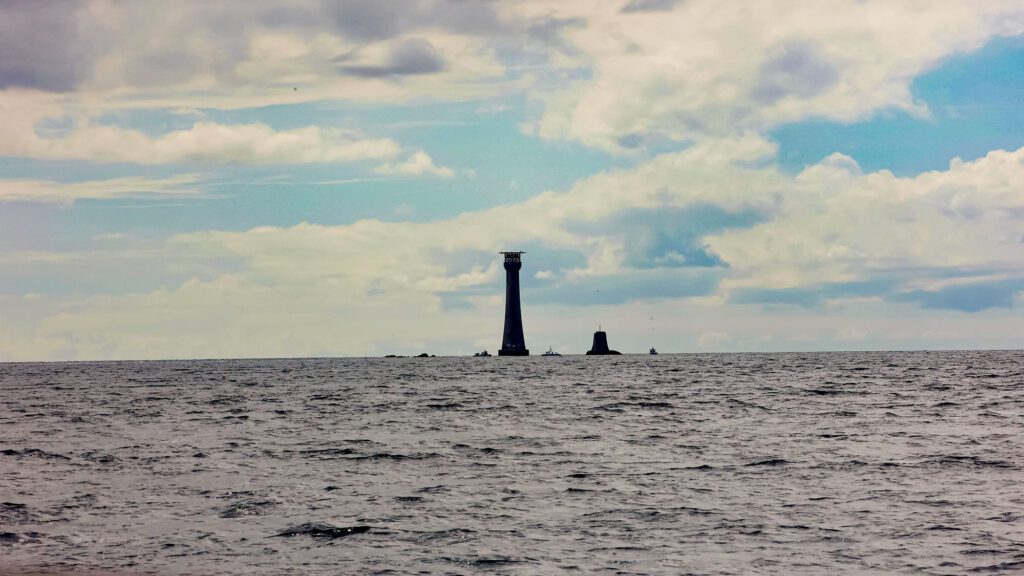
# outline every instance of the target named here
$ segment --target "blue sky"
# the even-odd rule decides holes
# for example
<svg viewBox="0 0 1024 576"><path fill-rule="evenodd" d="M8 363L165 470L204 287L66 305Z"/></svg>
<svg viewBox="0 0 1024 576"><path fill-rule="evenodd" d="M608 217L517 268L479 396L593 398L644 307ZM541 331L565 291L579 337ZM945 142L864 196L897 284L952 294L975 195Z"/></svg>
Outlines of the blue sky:
<svg viewBox="0 0 1024 576"><path fill-rule="evenodd" d="M85 0L72 3L13 3L0 10L0 210L0 360L357 355L467 353L500 344L503 280L497 250L525 249L523 296L527 343L581 353L599 322L620 350L708 351L960 348L1015 348L1024 345L1020 308L1024 279L1024 2L926 4L835 0L801 7L782 2L739 2L729 11L710 0L662 3L405 0L397 3L303 0L283 11L273 2L182 3L144 9Z"/></svg>

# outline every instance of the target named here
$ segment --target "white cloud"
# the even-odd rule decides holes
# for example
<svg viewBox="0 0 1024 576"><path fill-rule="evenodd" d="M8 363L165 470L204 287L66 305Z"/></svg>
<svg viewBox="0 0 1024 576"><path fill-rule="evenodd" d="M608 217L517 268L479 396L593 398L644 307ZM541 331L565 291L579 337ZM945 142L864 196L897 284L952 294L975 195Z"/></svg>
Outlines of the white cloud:
<svg viewBox="0 0 1024 576"><path fill-rule="evenodd" d="M258 0L162 4L145 7L97 0L86 0L73 6L6 6L0 45L11 57L0 61L0 90L9 86L65 93L67 102L105 108L202 106L208 108L237 108L338 99L353 101L402 102L425 97L461 99L495 95L503 84L504 69L490 40L497 34L506 35L504 25L495 21L491 7L485 4L416 0L402 3L402 10L366 3L296 0L283 11L277 2Z"/></svg>
<svg viewBox="0 0 1024 576"><path fill-rule="evenodd" d="M865 278L867 272L944 268L989 277L993 270L1009 271L1018 277L1024 270L1019 214L1024 212L1024 199L1016 183L1024 181L1024 148L1012 152L994 151L972 163L954 159L946 171L927 172L914 177L899 178L886 170L863 175L850 159L835 155L795 176L774 218L748 229L728 231L706 239L711 248L732 266L735 272L729 285L783 288L826 282L851 281Z"/></svg>
<svg viewBox="0 0 1024 576"><path fill-rule="evenodd" d="M201 192L197 186L201 179L195 175L180 175L167 178L130 177L106 180L74 182L68 183L38 180L0 180L0 202L13 201L71 203L77 200L84 199L106 200L119 198L147 196L196 196Z"/></svg>
<svg viewBox="0 0 1024 576"><path fill-rule="evenodd" d="M575 138L589 145L620 151L666 139L683 140L758 130L813 116L853 122L886 107L926 115L926 104L914 101L909 87L913 78L951 55L977 49L994 36L1024 33L1024 7L1019 0L871 2L836 0L809 3L784 0L736 0L727 11L715 0L666 3L658 10L622 10L629 2L577 0L553 3L539 0L489 3L409 1L401 12L371 3L297 2L285 13L273 2L172 3L144 7L93 0L75 8L17 9L17 27L6 31L12 44L32 56L0 67L0 88L53 90L63 111L195 107L230 109L315 101L403 102L429 100L489 99L481 111L499 110L506 94L527 91L544 107L529 129L544 138ZM39 45L37 38L60 22L69 32Z"/></svg>
<svg viewBox="0 0 1024 576"><path fill-rule="evenodd" d="M844 157L834 156L791 177L766 164L750 162L774 152L770 142L750 137L702 143L680 153L666 154L632 169L605 172L582 181L564 193L547 192L523 202L460 215L453 219L419 223L366 220L342 226L261 227L242 232L210 231L177 235L165 250L183 263L223 259L237 263L232 274L211 273L172 289L131 295L94 297L35 326L39 341L74 340L82 357L376 354L429 344L450 351L491 336L500 313L501 269L494 250L529 243L583 255L584 265L557 269L537 263L556 277L541 281L567 281L585 287L589 279L633 274L626 261L624 230L603 225L618 213L640 210L654 214L675 208L712 205L729 212L756 211L765 217L763 222L710 235L702 240L729 264L723 289L815 286L823 282L863 278L879 271L896 271L912 289L916 270L952 269L961 273L984 267L978 278L1021 278L1024 271L1019 218L1024 201L1014 186L1024 180L1024 150L992 153L974 162L953 161L948 170L903 179L886 172L863 173ZM633 346L655 346L646 317L658 316L660 325L677 325L670 332L674 349L692 349L694 343L718 349L794 349L814 344L844 348L857 332L870 334L870 345L901 347L920 340L923 329L945 330L964 319L963 313L915 313L913 303L898 304L908 320L897 322L871 298L852 299L805 314L777 316L751 305L711 305L705 297L600 307L601 322L631 326L622 337ZM469 308L444 308L445 297L470 294ZM550 305L544 317L571 316L563 307ZM976 335L995 315L970 321ZM998 342L1014 337L1002 326ZM548 326L547 319L535 318L536 326Z"/></svg>
<svg viewBox="0 0 1024 576"><path fill-rule="evenodd" d="M454 176L453 170L447 167L440 167L435 165L431 157L426 153L422 151L417 151L401 162L384 164L375 168L374 172L386 175L411 176L435 176L445 178L450 178Z"/></svg>
<svg viewBox="0 0 1024 576"><path fill-rule="evenodd" d="M313 127L282 131L275 130L264 124L239 124L229 125L207 122L198 122L188 129L174 131L153 137L136 130L85 122L62 136L47 138L39 136L34 132L22 133L20 138L0 139L0 155L58 159L81 159L102 162L127 162L141 164L190 163L287 164L338 162L352 162L393 158L401 152L401 146L389 138L365 138L342 130Z"/></svg>
<svg viewBox="0 0 1024 576"><path fill-rule="evenodd" d="M37 298L3 311L0 351L6 357L120 357L369 354L432 343L449 349L492 338L501 305L498 248L532 245L576 256L572 264L540 263L532 281L580 285L633 274L636 237L612 222L622 214L662 215L709 206L724 214L756 214L752 222L711 231L691 230L700 249L725 262L718 292L691 299L636 302L596 309L635 345L653 345L648 317L663 317L678 350L697 345L735 349L795 346L869 335L871 343L967 335L983 343L985 326L999 326L1004 343L1023 337L1012 321L941 313L901 323L891 318L877 294L845 294L813 314L774 315L755 305L724 304L740 290L805 288L887 274L898 291L936 292L1024 278L1020 217L1023 212L1024 149L951 164L949 169L903 178L884 171L866 174L851 157L835 154L792 177L770 164L777 147L763 136L767 128L813 116L851 122L887 108L925 116L929 109L910 95L911 80L951 55L975 50L996 35L1024 32L1024 6L1017 0L870 3L846 0L813 3L782 0L643 2L579 0L490 3L409 1L398 13L379 3L298 2L283 13L275 2L164 3L154 6L96 1L50 12L37 30L18 19L3 19L0 47L15 46L0 62L0 155L99 162L273 164L364 162L387 175L453 177L455 171L388 138L316 126L281 131L262 123L227 124L205 121L157 135L102 122L105 112L133 109L231 109L312 101L381 102L486 99L479 113L500 113L508 92L528 92L537 115L527 128L539 137L569 139L620 153L668 140L696 142L691 148L582 180L570 189L430 223L361 221L339 227L309 224L179 234L164 247L84 252L4 251L5 268L105 262L127 276L155 274L174 261L173 288L79 299ZM0 200L74 203L75 199L197 194L195 176L64 183L42 180L0 180ZM550 304L535 319L537 327L588 333L581 315ZM671 246L653 265L692 263L678 246ZM915 305L882 301L910 317ZM443 308L452 295L469 308ZM67 34L39 34L54 26Z"/></svg>
<svg viewBox="0 0 1024 576"><path fill-rule="evenodd" d="M507 93L527 92L539 105L539 115L526 125L530 133L546 138L576 139L588 145L621 152L669 140L682 141L752 132L811 117L855 122L885 108L926 116L927 104L912 99L911 79L952 55L977 49L994 36L1024 33L1024 7L1019 0L866 3L858 0L834 0L812 3L783 0L737 0L725 11L716 0L667 3L658 10L623 10L628 2L530 1L495 3L408 2L401 12L366 4L299 2L285 14L271 2L160 5L146 8L96 1L74 10L76 33L59 38L56 47L39 46L43 56L24 65L46 71L26 75L20 64L0 69L0 85L7 100L20 90L67 88L64 94L33 93L33 98L52 101L52 117L67 114L94 116L108 110L196 107L230 109L314 101L383 102L488 99L481 111L499 110ZM201 125L165 140L99 126L81 127L79 142L6 146L0 153L49 157L140 159L116 142L153 144L144 151L188 159L190 148L197 158L249 162L324 162L333 158L378 157L390 143L376 138L364 142L313 128L270 134L256 126ZM76 65L56 70L48 53L75 54ZM18 35L40 35L31 25L52 26L52 21L28 19ZM209 148L183 142L194 135L214 138ZM23 130L0 141L22 140L32 131ZM250 135L265 139L262 145L239 143ZM24 78L46 79L39 87Z"/></svg>
<svg viewBox="0 0 1024 576"><path fill-rule="evenodd" d="M199 120L188 127L154 135L130 128L97 122L76 106L68 109L57 96L8 89L0 92L0 121L7 127L0 139L0 155L42 159L70 159L109 163L119 162L149 165L180 163L264 165L273 164L346 163L391 161L410 151L391 138L371 137L359 131L315 126L280 131L264 123L226 124ZM404 163L386 164L396 171L447 176L451 169L435 166L425 152L413 151ZM53 124L58 127L50 130L46 124Z"/></svg>
<svg viewBox="0 0 1024 576"><path fill-rule="evenodd" d="M692 139L766 128L811 117L850 121L864 118L881 109L896 109L919 115L928 114L925 104L914 100L909 87L912 79L950 55L977 49L995 35L1024 33L1024 7L1019 0L924 2L863 2L856 0L809 2L750 0L731 2L727 10L716 0L689 0L677 3L672 10L620 13L621 3L564 2L557 6L562 16L580 18L581 25L567 27L562 34L575 52L569 65L587 73L568 85L559 78L548 92L536 94L545 110L529 131L544 138L573 138L592 146L621 151L640 146L649 138ZM523 13L545 12L548 3L536 2L517 7Z"/></svg>
<svg viewBox="0 0 1024 576"><path fill-rule="evenodd" d="M501 342L502 297L477 299L472 309L443 309L437 299L411 294L381 293L355 302L328 289L269 288L248 278L225 276L211 282L190 281L176 289L112 297L98 297L72 305L50 301L0 303L0 313L6 320L0 327L0 360L44 359L254 357L410 354L422 352L463 355L485 348L492 350ZM612 346L625 352L644 352L653 345L662 353L698 351L755 351L851 349L851 341L842 339L851 325L871 336L856 342L855 348L902 349L946 347L1003 348L1018 347L1023 338L1020 313L961 314L919 310L909 304L884 308L871 305L844 310L793 310L780 314L750 306L708 308L683 300L633 303L587 308L534 305L527 290L524 294L524 321L528 346L540 351L550 344L562 353L581 353L588 349L597 321L608 331ZM27 325L11 324L6 310L32 308L48 319ZM731 335L729 340L709 336L707 349L695 346L701 336L713 332ZM802 341L789 338L800 333ZM652 327L650 316L659 319Z"/></svg>

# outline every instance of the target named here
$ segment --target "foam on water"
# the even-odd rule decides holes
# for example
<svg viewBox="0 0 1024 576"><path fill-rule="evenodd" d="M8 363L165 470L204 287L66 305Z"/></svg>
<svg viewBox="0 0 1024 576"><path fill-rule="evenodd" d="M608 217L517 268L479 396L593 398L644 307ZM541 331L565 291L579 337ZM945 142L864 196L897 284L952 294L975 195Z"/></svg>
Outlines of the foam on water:
<svg viewBox="0 0 1024 576"><path fill-rule="evenodd" d="M623 356L619 357L343 359L26 364L0 364L0 570L57 571L67 567L125 574L549 573L696 574L1018 573L1024 562L1024 352L936 352Z"/></svg>

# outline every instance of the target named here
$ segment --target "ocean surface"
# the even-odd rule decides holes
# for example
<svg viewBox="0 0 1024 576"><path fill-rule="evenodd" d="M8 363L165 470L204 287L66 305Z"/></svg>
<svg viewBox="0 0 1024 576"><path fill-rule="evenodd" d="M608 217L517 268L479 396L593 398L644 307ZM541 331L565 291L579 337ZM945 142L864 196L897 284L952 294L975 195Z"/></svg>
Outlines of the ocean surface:
<svg viewBox="0 0 1024 576"><path fill-rule="evenodd" d="M899 353L718 354L600 357L329 359L0 364L0 573L153 574L1017 574L1024 573L1024 352L923 352Z"/></svg>

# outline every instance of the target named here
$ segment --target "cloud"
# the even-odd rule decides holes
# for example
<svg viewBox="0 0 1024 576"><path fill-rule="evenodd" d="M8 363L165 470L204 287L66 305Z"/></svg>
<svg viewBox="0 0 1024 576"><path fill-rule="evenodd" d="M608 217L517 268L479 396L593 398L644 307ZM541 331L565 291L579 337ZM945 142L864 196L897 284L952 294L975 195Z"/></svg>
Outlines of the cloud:
<svg viewBox="0 0 1024 576"><path fill-rule="evenodd" d="M662 207L651 209L624 209L607 218L594 222L569 225L571 230L587 234L621 235L626 254L624 262L630 268L720 267L726 265L718 256L708 250L702 239L713 232L721 232L730 228L747 228L764 219L766 215L753 210L734 212L724 210L713 204L694 204L683 207Z"/></svg>
<svg viewBox="0 0 1024 576"><path fill-rule="evenodd" d="M453 170L449 168L436 166L433 162L432 158L426 153L422 151L417 151L402 162L398 163L385 164L375 168L374 171L380 174L406 176L435 176L445 178L450 178L454 176Z"/></svg>
<svg viewBox="0 0 1024 576"><path fill-rule="evenodd" d="M797 42L792 42L779 47L771 57L761 65L758 84L753 88L752 95L755 100L763 104L773 103L789 95L802 98L809 98L817 95L834 86L839 79L839 67L821 55L820 50L809 44Z"/></svg>
<svg viewBox="0 0 1024 576"><path fill-rule="evenodd" d="M407 7L399 3L382 3L369 0L356 0L351 2L338 2L328 6L328 14L332 17L331 22L344 36L358 40L377 40L390 38L399 34L409 26L415 25L415 17L407 12Z"/></svg>
<svg viewBox="0 0 1024 576"><path fill-rule="evenodd" d="M72 91L89 73L93 51L89 41L84 37L78 22L82 17L83 5L71 1L39 2L23 0L6 2L0 8L0 90L13 87L20 87L59 92Z"/></svg>
<svg viewBox="0 0 1024 576"><path fill-rule="evenodd" d="M540 109L531 132L546 138L567 138L615 151L627 151L630 143L648 145L766 128L811 116L853 121L888 107L924 115L926 108L910 96L910 79L950 55L976 49L993 36L1022 33L1024 23L1019 4L1013 0L980 3L961 0L923 6L905 3L869 4L853 0L806 4L777 1L740 1L730 10L718 9L715 0L640 0L606 3L567 1L468 2L463 0L410 0L403 2L297 0L285 9L270 0L162 4L151 6L88 0L81 2L16 2L4 4L0 28L0 90L17 88L66 93L65 106L193 107L198 99L213 109L328 100L405 102L425 98L452 100L491 97L528 90Z"/></svg>
<svg viewBox="0 0 1024 576"><path fill-rule="evenodd" d="M532 304L557 304L576 307L602 305L617 305L640 300L661 300L704 296L714 293L722 276L720 271L701 269L663 269L633 269L621 270L614 274L592 275L566 281L548 283L529 289L529 299Z"/></svg>
<svg viewBox="0 0 1024 576"><path fill-rule="evenodd" d="M352 101L399 102L426 97L459 99L500 94L505 70L496 55L494 33L504 38L522 33L499 19L492 3L439 0L414 0L398 3L298 0L283 11L277 2L261 0L163 4L148 6L92 0L58 2L9 2L0 7L0 89L28 89L60 94L63 106L99 109L192 106L200 100L206 108L233 108L340 99ZM359 55L362 60L337 64L338 54Z"/></svg>
<svg viewBox="0 0 1024 576"><path fill-rule="evenodd" d="M263 123L198 122L159 134L110 125L107 111L195 108L232 109L310 101L395 103L476 99L497 103L527 93L530 134L633 155L635 166L598 173L565 190L434 221L386 222L369 219L333 227L313 224L189 232L128 258L115 241L94 252L4 252L10 299L24 305L17 290L44 293L48 308L34 308L32 320L13 325L20 307L5 308L0 347L93 357L374 353L383 349L488 337L501 310L501 274L495 249L526 246L537 273L522 280L544 323L580 315L567 309L588 306L637 329L653 301L687 346L706 334L731 334L727 347L780 346L798 333L825 340L874 313L854 330L886 338L890 309L925 320L903 342L1003 313L1019 301L1024 265L1021 228L1024 151L995 151L983 158L908 178L862 170L853 158L837 153L793 176L773 165L776 145L763 136L772 126L812 117L853 122L887 109L925 116L928 106L913 99L910 82L951 55L975 50L995 36L1024 33L1024 12L1016 1L917 3L738 1L725 11L716 0L669 0L468 2L455 0L393 2L300 0L284 8L272 1L138 4L100 2L6 2L0 10L0 156L145 164L259 164L361 163L384 175L454 177L454 170L391 139L322 126L280 130ZM201 183L183 178L138 177L74 183L40 179L0 180L0 200L33 203L33 213L59 212L43 204L155 195L192 195ZM96 260L112 261L100 276L123 279L105 295L59 300L51 291L67 285L71 261L76 279L94 275ZM60 264L60 270L36 277L18 270L40 262ZM389 217L408 216L400 206Z"/></svg>
<svg viewBox="0 0 1024 576"><path fill-rule="evenodd" d="M512 106L505 102L497 101L499 102L486 102L477 107L475 111L476 114L499 114L511 110Z"/></svg>
<svg viewBox="0 0 1024 576"><path fill-rule="evenodd" d="M197 175L181 175L167 178L128 177L107 180L72 182L62 182L39 180L0 180L0 201L49 202L69 204L81 199L104 200L133 197L195 196L200 193L198 186L200 179ZM104 235L108 240L114 236Z"/></svg>
<svg viewBox="0 0 1024 576"><path fill-rule="evenodd" d="M742 304L757 304L773 307L787 307L791 306L820 309L830 301L835 300L865 297L892 293L899 285L900 278L887 278L883 276L869 280L846 282L836 282L804 285L785 288L768 288L750 287L733 289L730 293L730 302Z"/></svg>
<svg viewBox="0 0 1024 576"><path fill-rule="evenodd" d="M345 74L369 78L430 74L436 73L444 69L445 64L438 52L429 42L420 38L415 38L403 41L390 48L385 61L379 64L359 63L359 52L349 53L335 59L338 64L337 68Z"/></svg>
<svg viewBox="0 0 1024 576"><path fill-rule="evenodd" d="M1018 215L1024 212L1024 200L1011 183L1024 178L1024 148L1014 151L994 151L972 163L953 159L948 169L902 178L885 171L863 174L849 158L837 154L795 176L782 202L771 219L749 228L710 235L705 240L713 251L738 271L728 282L732 287L787 288L870 279L872 275L907 270L920 275L922 270L959 270L991 275L992 270L1019 270L1024 255L1018 242L1021 232Z"/></svg>
<svg viewBox="0 0 1024 576"><path fill-rule="evenodd" d="M396 37L415 29L426 28L438 28L451 32L477 35L495 33L504 27L492 2L468 2L460 0L413 0L402 2L380 2L373 0L350 0L343 2L323 2L321 6L328 18L329 25L341 33L344 37L359 41L377 41Z"/></svg>
<svg viewBox="0 0 1024 576"><path fill-rule="evenodd" d="M430 294L463 292L467 299L481 296L477 289L496 279L494 247L531 246L531 255L559 251L580 256L578 260L539 262L545 277L526 278L539 302L620 303L636 298L673 298L721 293L737 304L820 307L834 300L876 297L937 307L941 301L918 292L946 289L922 286L919 281L946 277L954 270L964 284L999 273L1018 279L1024 266L1019 219L1024 202L1011 183L1024 180L1024 150L992 153L974 162L951 161L950 170L901 179L885 171L863 174L843 156L833 156L795 176L785 176L769 165L751 165L750 159L760 157L770 145L757 137L700 144L683 152L663 155L636 168L596 174L563 193L548 192L523 202L460 215L454 219L420 223L391 223L368 220L345 226L324 227L306 224L288 228L258 228L245 232L214 232L183 235L174 240L184 248L243 259L258 277L286 282L320 282L330 278L352 289L352 298L364 297L372 290L412 289ZM989 302L1007 302L1008 287L986 297Z"/></svg>
<svg viewBox="0 0 1024 576"><path fill-rule="evenodd" d="M897 296L899 300L915 302L928 309L948 309L971 313L996 308L1012 308L1016 298L1024 289L1024 276L997 282L979 282L951 286L932 291L920 290L908 291Z"/></svg>
<svg viewBox="0 0 1024 576"><path fill-rule="evenodd" d="M158 136L150 136L139 131L85 121L64 134L50 138L41 137L33 132L19 138L0 140L0 155L55 159L80 159L101 162L125 162L142 164L192 163L265 164L293 164L379 160L393 158L401 152L401 146L389 138L364 138L357 134L335 129L311 127L280 131L263 124L222 124L198 121L191 128L169 132Z"/></svg>
<svg viewBox="0 0 1024 576"><path fill-rule="evenodd" d="M636 170L610 172L590 178L565 193L549 192L523 202L465 214L449 220L415 223L366 220L343 226L298 225L290 227L261 227L242 232L213 231L178 235L173 240L174 250L243 261L244 277L272 292L297 289L326 290L351 303L370 297L381 299L409 297L439 305L446 294L464 294L467 299L492 292L501 270L493 254L497 247L536 245L557 277L537 287L536 297L551 302L604 303L628 301L632 297L663 298L708 294L722 277L719 269L658 267L651 262L634 261L626 248L628 220L619 227L582 226L582 222L601 222L626 209L702 205L712 201L730 213L772 205L770 195L738 196L746 187L762 190L773 187L774 171L751 171L735 164L735 159L755 157L772 148L759 139L742 140L696 146L680 154L666 155ZM719 230L734 224L724 215L721 223L698 223L696 218L678 225ZM553 253L573 254L573 259L550 260ZM712 180L725 182L725 189L718 189Z"/></svg>
<svg viewBox="0 0 1024 576"><path fill-rule="evenodd" d="M116 232L114 233L106 233L100 234L93 236L93 240L100 241L117 241L125 239L127 235L123 233Z"/></svg>
<svg viewBox="0 0 1024 576"><path fill-rule="evenodd" d="M683 0L631 0L621 9L621 13L656 12L667 11L672 9Z"/></svg>
<svg viewBox="0 0 1024 576"><path fill-rule="evenodd" d="M1024 205L1015 183L1024 181L1024 150L997 151L973 162L952 161L948 169L903 179L886 172L863 173L847 158L838 154L796 175L783 174L770 164L753 161L775 150L769 141L751 136L700 143L681 152L664 154L630 169L611 170L583 180L567 191L542 194L524 201L428 222L360 221L335 227L314 224L178 234L162 249L179 261L178 278L194 266L195 278L171 288L95 297L46 315L31 331L41 342L74 341L81 357L373 354L420 348L430 342L455 342L489 338L501 313L502 271L494 250L510 246L528 250L530 265L548 273L523 276L525 298L538 325L570 308L586 307L634 328L628 342L650 345L656 305L659 324L672 325L678 347L693 346L702 333L723 332L734 338L715 345L732 349L783 349L810 345L849 347L838 335L846 328L869 332L874 341L901 347L928 341L923 331L948 331L957 318L978 330L985 324L962 317L1011 305L1024 283L1020 220ZM663 256L697 247L721 260L710 265L680 265ZM981 334L975 342L1007 342L1009 327L998 337ZM231 262L230 272L199 267L209 261ZM651 233L632 232L650 222Z"/></svg>
<svg viewBox="0 0 1024 576"><path fill-rule="evenodd" d="M920 116L928 113L926 105L912 98L911 79L950 56L978 49L994 36L1024 33L1024 15L1018 2L1010 0L983 3L964 0L925 5L909 3L867 3L856 0L808 3L754 0L734 2L724 11L716 0L688 0L684 2L630 2L621 12L612 6L597 7L592 3L560 3L560 14L582 22L561 32L567 48L559 52L564 69L575 74L557 76L548 89L530 92L542 113L529 127L530 133L548 139L575 139L586 145L624 153L644 144L651 135L677 143L747 131L763 131L785 123L811 118L826 118L845 122L858 121L886 108Z"/></svg>

